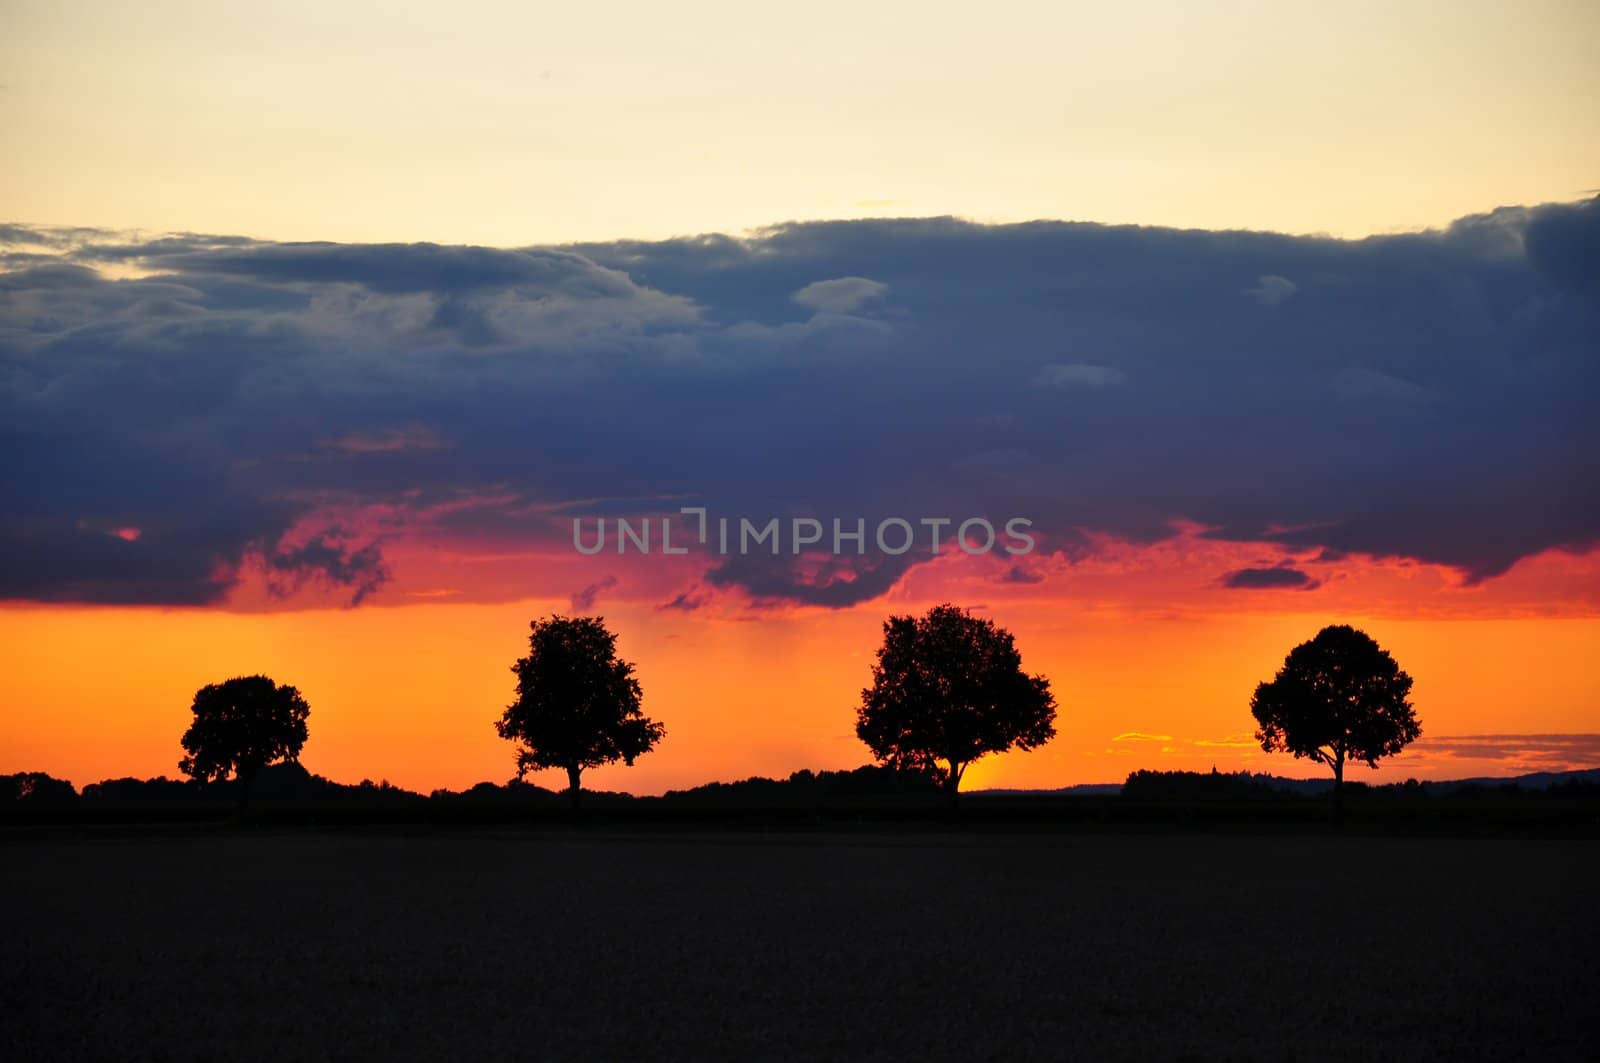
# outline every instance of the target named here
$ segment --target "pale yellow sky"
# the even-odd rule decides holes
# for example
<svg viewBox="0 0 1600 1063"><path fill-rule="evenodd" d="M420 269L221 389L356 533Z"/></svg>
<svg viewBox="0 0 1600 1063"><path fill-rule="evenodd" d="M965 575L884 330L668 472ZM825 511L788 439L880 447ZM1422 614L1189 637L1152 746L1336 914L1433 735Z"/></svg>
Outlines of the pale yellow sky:
<svg viewBox="0 0 1600 1063"><path fill-rule="evenodd" d="M1434 225L1497 205L1573 199L1600 185L1600 11L1592 0L1301 3L1067 2L754 4L620 0L606 5L464 2L0 2L0 220L329 240L427 240L509 245L736 230L792 219L952 213L984 220L1059 218L1357 235Z"/></svg>

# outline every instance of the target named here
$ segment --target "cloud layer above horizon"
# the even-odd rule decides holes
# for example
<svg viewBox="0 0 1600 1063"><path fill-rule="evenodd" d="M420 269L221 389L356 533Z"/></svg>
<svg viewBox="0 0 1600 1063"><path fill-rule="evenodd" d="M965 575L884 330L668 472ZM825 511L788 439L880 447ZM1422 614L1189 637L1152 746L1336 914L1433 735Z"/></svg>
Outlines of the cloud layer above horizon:
<svg viewBox="0 0 1600 1063"><path fill-rule="evenodd" d="M1287 552L1402 558L1451 567L1477 583L1547 549L1590 550L1600 535L1600 198L1581 203L1495 210L1434 232L1355 240L1044 222L994 227L947 219L790 224L750 235L512 250L428 245L287 244L183 234L150 239L111 232L0 226L0 449L6 504L0 520L0 599L175 604L220 603L249 569L285 595L309 580L340 587L352 602L383 594L392 542L415 535L460 546L570 549L572 515L672 513L687 504L738 517L1030 517L1043 551L1079 558L1103 538L1151 544L1197 526L1209 537L1282 549L1284 564L1234 572L1219 589L1316 588ZM883 594L918 559L869 553L862 558L701 558L704 586L769 601L845 606Z"/></svg>

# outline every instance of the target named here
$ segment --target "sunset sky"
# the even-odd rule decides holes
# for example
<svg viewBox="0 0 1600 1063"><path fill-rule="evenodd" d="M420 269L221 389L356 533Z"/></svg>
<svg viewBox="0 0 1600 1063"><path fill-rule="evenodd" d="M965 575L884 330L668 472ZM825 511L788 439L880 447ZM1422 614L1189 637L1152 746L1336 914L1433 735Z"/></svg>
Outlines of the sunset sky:
<svg viewBox="0 0 1600 1063"><path fill-rule="evenodd" d="M196 687L256 671L298 686L312 705L305 766L344 783L383 778L420 791L511 777L514 752L494 732L531 619L555 612L604 615L668 738L635 766L587 773L584 785L650 794L706 781L866 763L853 716L886 617L951 601L996 619L1057 692L1059 737L1041 750L979 762L966 788L1118 781L1136 767L1321 772L1254 745L1248 698L1295 644L1336 621L1365 628L1412 674L1424 738L1368 780L1502 774L1600 765L1600 29L1593 3L881 4L424 4L0 3L0 686L0 772L40 770L83 784L114 776L173 776ZM867 522L866 552L730 556L574 550L572 520L663 520L687 505L730 518ZM869 530L883 518L1030 519L1034 552L878 551Z"/></svg>

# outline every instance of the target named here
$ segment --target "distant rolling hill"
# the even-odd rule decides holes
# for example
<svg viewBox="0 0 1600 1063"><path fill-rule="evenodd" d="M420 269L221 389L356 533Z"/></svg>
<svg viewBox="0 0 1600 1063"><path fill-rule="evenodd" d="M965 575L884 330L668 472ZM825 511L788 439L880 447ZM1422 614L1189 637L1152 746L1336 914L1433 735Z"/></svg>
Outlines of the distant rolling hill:
<svg viewBox="0 0 1600 1063"><path fill-rule="evenodd" d="M1506 786L1514 786L1530 790L1546 790L1554 786L1570 782L1583 782L1600 784L1600 767L1560 772L1540 772L1511 777L1478 777L1422 783L1426 787L1439 793L1471 786L1490 788Z"/></svg>

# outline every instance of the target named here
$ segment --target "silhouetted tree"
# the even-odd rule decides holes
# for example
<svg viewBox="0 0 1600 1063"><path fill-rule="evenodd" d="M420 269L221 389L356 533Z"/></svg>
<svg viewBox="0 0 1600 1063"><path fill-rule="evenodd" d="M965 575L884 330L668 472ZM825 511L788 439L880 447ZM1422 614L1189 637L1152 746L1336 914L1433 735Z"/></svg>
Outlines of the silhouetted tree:
<svg viewBox="0 0 1600 1063"><path fill-rule="evenodd" d="M1346 624L1324 627L1313 639L1294 648L1272 681L1259 684L1251 700L1251 711L1259 725L1255 736L1265 751L1285 751L1323 763L1333 770L1335 816L1342 810L1344 770L1347 761L1360 760L1375 768L1378 758L1395 754L1421 734L1420 727L1408 698L1413 681L1370 636Z"/></svg>
<svg viewBox="0 0 1600 1063"><path fill-rule="evenodd" d="M194 719L181 741L188 755L179 762L179 771L200 783L223 779L233 773L238 784L240 809L247 803L252 783L264 767L280 760L296 761L307 736L308 703L294 686L279 685L264 675L235 678L203 687L195 695L192 707Z"/></svg>
<svg viewBox="0 0 1600 1063"><path fill-rule="evenodd" d="M940 780L953 806L956 802L962 777L969 766L984 755L1016 748L1030 751L1054 737L1055 701L1045 677L1025 675L1010 632L949 604L934 607L924 617L894 616L884 623L884 640L873 669L873 686L863 691L855 732L880 761L893 767L927 772Z"/></svg>
<svg viewBox="0 0 1600 1063"><path fill-rule="evenodd" d="M616 657L616 637L598 617L564 617L558 615L531 623L530 652L511 667L517 678L517 697L496 724L500 736L518 743L517 759L518 779L529 769L564 769L568 776L571 807L579 807L581 771L620 760L630 766L665 736L665 726L641 714L641 688L633 673L633 665Z"/></svg>

